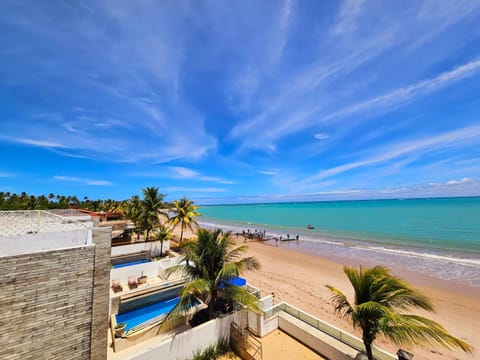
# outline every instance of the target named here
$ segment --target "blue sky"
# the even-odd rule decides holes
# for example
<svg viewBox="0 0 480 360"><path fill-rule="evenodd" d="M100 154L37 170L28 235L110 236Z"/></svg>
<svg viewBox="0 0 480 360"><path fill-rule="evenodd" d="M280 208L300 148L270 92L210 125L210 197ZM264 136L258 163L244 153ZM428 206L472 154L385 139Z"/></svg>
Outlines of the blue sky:
<svg viewBox="0 0 480 360"><path fill-rule="evenodd" d="M294 1L28 1L2 1L0 16L0 191L58 194L123 199L139 193L143 186L157 186L172 199L185 195L201 203L250 202L424 196L480 195L480 1L436 1Z"/></svg>

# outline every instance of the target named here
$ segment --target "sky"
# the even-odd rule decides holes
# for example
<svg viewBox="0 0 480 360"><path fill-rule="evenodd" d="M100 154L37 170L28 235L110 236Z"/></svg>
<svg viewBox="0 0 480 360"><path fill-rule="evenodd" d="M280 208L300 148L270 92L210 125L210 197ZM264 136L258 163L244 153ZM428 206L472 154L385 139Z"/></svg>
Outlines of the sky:
<svg viewBox="0 0 480 360"><path fill-rule="evenodd" d="M126 1L118 0L70 1L2 0L0 6L0 191L84 196L122 200L141 193L142 187L155 186L171 200L186 196L201 204L254 202L480 195L480 2L476 0L440 1L436 0L254 1Z"/></svg>

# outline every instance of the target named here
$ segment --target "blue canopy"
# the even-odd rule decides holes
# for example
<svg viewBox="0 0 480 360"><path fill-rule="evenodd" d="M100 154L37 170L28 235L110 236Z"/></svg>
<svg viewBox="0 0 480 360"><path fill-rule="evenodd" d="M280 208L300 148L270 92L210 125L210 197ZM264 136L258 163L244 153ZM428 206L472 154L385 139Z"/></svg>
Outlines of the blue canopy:
<svg viewBox="0 0 480 360"><path fill-rule="evenodd" d="M239 277L234 277L227 281L226 280L226 284L238 286L245 286L247 282L246 283L246 279ZM222 289L224 288L224 285L222 284L220 284L219 288Z"/></svg>

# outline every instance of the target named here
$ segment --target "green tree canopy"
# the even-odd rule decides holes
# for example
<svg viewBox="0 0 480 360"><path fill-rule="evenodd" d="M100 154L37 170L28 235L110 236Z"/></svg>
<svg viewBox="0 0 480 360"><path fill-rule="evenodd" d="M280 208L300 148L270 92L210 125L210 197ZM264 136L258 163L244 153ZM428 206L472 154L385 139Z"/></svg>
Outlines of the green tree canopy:
<svg viewBox="0 0 480 360"><path fill-rule="evenodd" d="M198 207L194 205L193 201L186 198L187 197L183 197L179 200L173 201L171 210L173 214L169 219L169 223L172 224L173 229L180 224L181 229L180 238L180 243L182 242L184 230L189 229L193 231L193 226L198 227L198 224L195 218L201 215L196 211Z"/></svg>
<svg viewBox="0 0 480 360"><path fill-rule="evenodd" d="M180 294L180 302L167 317L172 318L185 314L193 303L198 299L208 305L208 312L210 320L216 316L214 309L216 299L221 296L228 301L241 303L251 310L256 312L260 311L258 299L243 287L227 284L234 277L239 275L248 267L252 269L259 269L260 265L254 257L241 257L247 250L247 246L233 247L234 243L230 236L230 232L222 234L221 230L215 230L199 229L197 240L186 243L184 247L186 264L173 267L167 270L167 274L181 271L192 280L184 286Z"/></svg>

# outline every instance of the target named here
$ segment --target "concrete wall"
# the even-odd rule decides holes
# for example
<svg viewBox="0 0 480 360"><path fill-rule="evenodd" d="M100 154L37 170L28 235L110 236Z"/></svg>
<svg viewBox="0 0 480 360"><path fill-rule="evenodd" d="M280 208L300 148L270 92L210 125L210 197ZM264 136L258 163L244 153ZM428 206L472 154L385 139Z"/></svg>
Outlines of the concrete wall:
<svg viewBox="0 0 480 360"><path fill-rule="evenodd" d="M287 314L278 315L278 328L301 342L316 352L329 359L344 360L353 360L358 352L354 349L344 345L334 339L329 337L322 333L320 331L300 322Z"/></svg>
<svg viewBox="0 0 480 360"><path fill-rule="evenodd" d="M94 265L94 245L78 248L41 252L5 257L0 257L0 358L4 360L19 359L58 359L85 360L90 358L90 345Z"/></svg>
<svg viewBox="0 0 480 360"><path fill-rule="evenodd" d="M194 352L204 349L208 346L216 343L225 337L229 337L230 331L230 325L233 320L233 314L224 317L215 319L189 330L176 335L172 338L167 339L160 342L158 344L147 349L142 353L135 356L132 355L131 359L136 360L181 360L193 357Z"/></svg>

